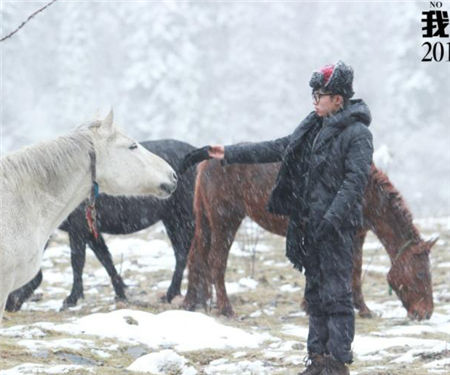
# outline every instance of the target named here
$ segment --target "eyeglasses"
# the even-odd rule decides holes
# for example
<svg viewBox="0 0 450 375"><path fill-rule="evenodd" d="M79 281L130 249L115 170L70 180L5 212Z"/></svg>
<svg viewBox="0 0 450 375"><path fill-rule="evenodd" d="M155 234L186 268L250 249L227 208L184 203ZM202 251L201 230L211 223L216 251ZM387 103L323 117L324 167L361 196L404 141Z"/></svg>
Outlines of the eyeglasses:
<svg viewBox="0 0 450 375"><path fill-rule="evenodd" d="M331 96L334 94L328 93L323 93L315 92L312 94L313 102L314 104L318 104L321 98L321 97L326 96Z"/></svg>

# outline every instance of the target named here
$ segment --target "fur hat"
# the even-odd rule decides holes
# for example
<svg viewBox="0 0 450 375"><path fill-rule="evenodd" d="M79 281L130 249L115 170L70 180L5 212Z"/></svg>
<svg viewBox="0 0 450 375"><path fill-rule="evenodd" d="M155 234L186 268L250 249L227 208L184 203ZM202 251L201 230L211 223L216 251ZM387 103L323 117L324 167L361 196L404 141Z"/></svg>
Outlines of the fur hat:
<svg viewBox="0 0 450 375"><path fill-rule="evenodd" d="M353 77L353 69L341 61L339 61L335 64L325 66L318 71L314 72L310 80L309 84L315 92L320 90L329 93L342 95L345 98L350 98L355 94L352 87Z"/></svg>

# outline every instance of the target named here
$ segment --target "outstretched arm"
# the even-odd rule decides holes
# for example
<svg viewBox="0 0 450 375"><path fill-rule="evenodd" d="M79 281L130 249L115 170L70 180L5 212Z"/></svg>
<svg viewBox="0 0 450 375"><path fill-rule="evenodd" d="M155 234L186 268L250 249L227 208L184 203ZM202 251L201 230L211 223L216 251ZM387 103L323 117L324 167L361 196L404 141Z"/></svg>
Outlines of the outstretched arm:
<svg viewBox="0 0 450 375"><path fill-rule="evenodd" d="M267 163L281 161L285 149L289 143L290 136L280 138L275 140L256 143L246 143L228 146L216 145L210 145L199 148L188 153L183 160L179 169L179 173L184 173L187 169L204 160L213 158L223 160L227 163Z"/></svg>
<svg viewBox="0 0 450 375"><path fill-rule="evenodd" d="M288 144L289 144L290 136L286 136L275 140L255 143L245 143L227 146L224 147L224 160L228 163L268 163L281 161L285 150Z"/></svg>

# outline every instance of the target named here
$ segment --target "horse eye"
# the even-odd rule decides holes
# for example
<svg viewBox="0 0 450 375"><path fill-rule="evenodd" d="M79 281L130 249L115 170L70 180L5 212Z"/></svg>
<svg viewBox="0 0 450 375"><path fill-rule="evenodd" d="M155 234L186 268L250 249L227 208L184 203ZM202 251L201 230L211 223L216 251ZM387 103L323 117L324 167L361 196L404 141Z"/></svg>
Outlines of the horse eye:
<svg viewBox="0 0 450 375"><path fill-rule="evenodd" d="M425 279L426 275L425 272L421 271L417 273L417 277L422 280Z"/></svg>
<svg viewBox="0 0 450 375"><path fill-rule="evenodd" d="M135 143L133 143L130 147L129 145L129 149L132 150L137 148L139 146Z"/></svg>

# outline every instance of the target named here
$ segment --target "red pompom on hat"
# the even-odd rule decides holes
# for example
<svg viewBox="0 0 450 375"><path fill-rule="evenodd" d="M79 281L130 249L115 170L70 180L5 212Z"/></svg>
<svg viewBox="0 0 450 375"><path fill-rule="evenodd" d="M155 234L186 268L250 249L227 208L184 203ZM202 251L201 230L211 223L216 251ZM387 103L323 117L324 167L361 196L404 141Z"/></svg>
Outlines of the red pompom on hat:
<svg viewBox="0 0 450 375"><path fill-rule="evenodd" d="M352 87L353 79L353 69L341 61L339 61L333 65L327 65L312 74L309 84L313 88L313 92L321 90L329 93L341 95L346 98L350 98L355 94Z"/></svg>
<svg viewBox="0 0 450 375"><path fill-rule="evenodd" d="M320 69L320 71L323 75L324 79L324 84L326 85L328 82L332 74L334 69L334 65L327 65Z"/></svg>

